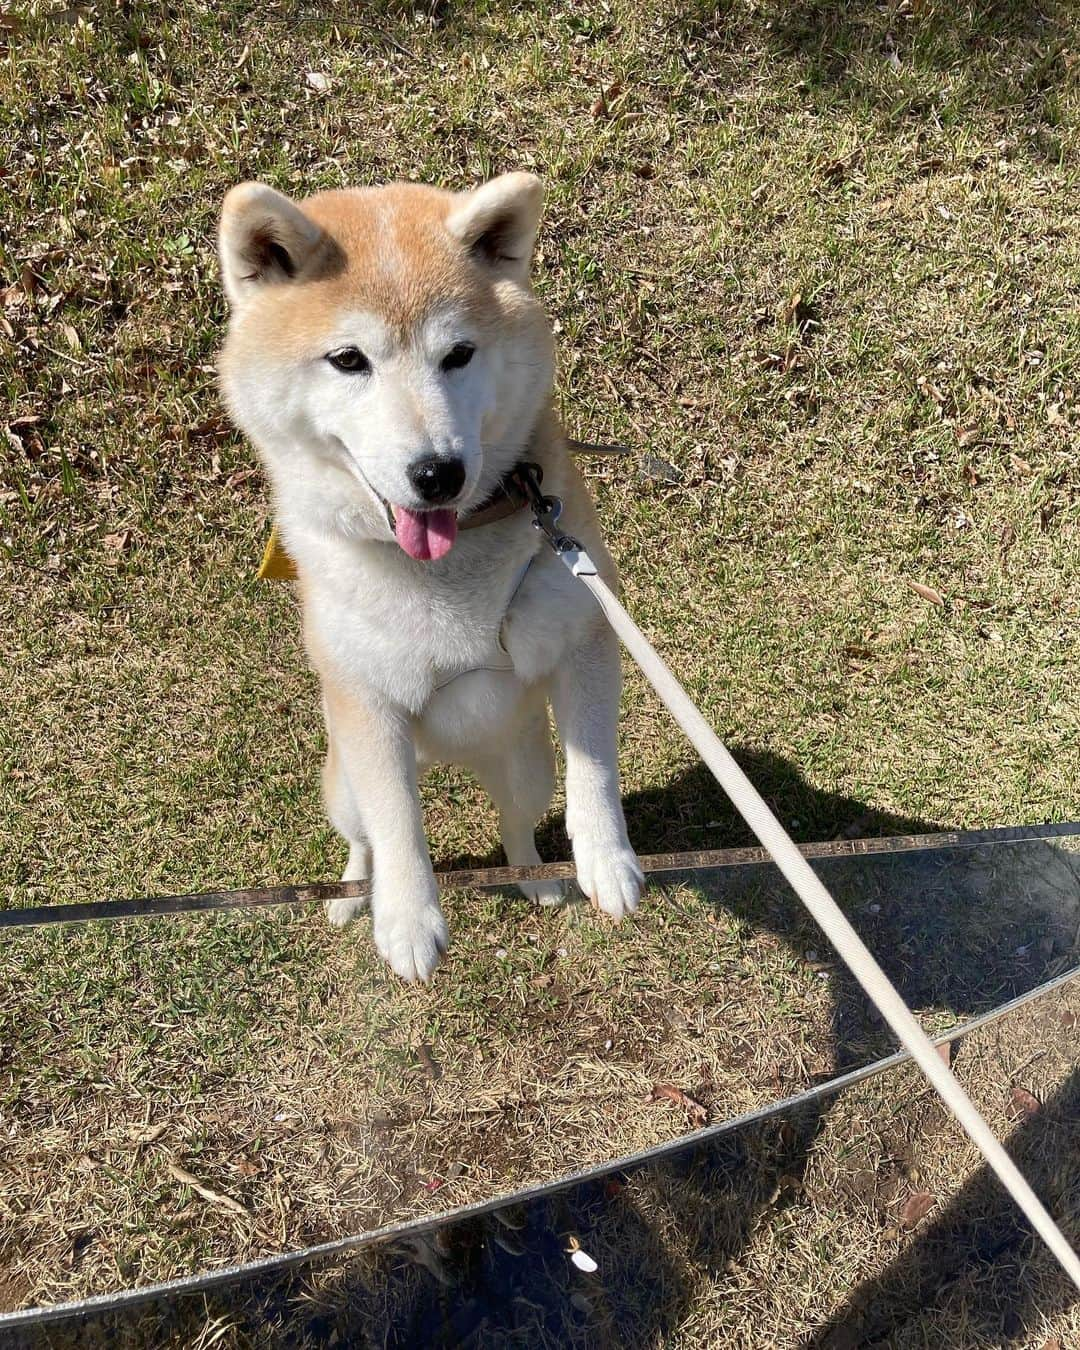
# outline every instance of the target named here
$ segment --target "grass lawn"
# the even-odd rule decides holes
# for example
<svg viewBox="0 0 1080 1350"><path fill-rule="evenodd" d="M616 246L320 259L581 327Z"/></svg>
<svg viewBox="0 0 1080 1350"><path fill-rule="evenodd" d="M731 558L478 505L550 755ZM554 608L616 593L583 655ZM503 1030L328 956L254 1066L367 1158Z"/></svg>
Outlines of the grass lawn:
<svg viewBox="0 0 1080 1350"><path fill-rule="evenodd" d="M799 839L1076 818L1080 742L1080 457L1080 211L1076 8L1062 0L989 4L812 2L609 4L136 5L107 0L94 6L28 3L0 11L0 462L0 903L20 905L334 877L344 856L318 805L321 723L289 589L253 579L267 526L265 486L250 450L226 425L213 368L224 317L212 244L217 208L231 183L256 176L292 193L407 176L461 188L502 169L533 167L549 184L536 276L560 338L558 397L572 435L630 443L638 459L587 465L630 608ZM243 928L214 920L159 943L130 931L38 946L39 968L8 943L0 1017L0 1128L20 1121L33 989L71 1043L38 1097L53 1112L99 1072L129 1084L161 1068L179 1094L186 1074L241 1075L264 1055L257 1020L263 997L310 1031L316 1008L343 1006L355 1031L377 980L363 923L341 940L309 920ZM450 964L426 993L379 983L378 1018L406 1049L482 1004L495 1041L512 1030L502 949L575 947L598 1027L644 1013L666 990L635 991L624 978L633 953L693 1001L681 943L744 941L738 931L697 939L692 898L668 920L656 912L628 937L581 915L459 908ZM631 837L642 852L746 843L746 835L636 674L628 669L620 750ZM495 816L471 780L441 772L424 789L435 864L496 857ZM814 982L784 945L737 995L746 1008L813 999ZM97 1003L142 1020L109 1053L70 1012ZM185 1058L171 1026L221 1011L220 1041ZM545 859L566 856L557 813L542 832Z"/></svg>

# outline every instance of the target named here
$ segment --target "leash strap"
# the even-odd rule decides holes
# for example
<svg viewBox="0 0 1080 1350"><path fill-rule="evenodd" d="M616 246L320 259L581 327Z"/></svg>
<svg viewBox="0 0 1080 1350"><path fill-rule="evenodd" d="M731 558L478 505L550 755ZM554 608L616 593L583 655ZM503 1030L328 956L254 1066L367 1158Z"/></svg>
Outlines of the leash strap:
<svg viewBox="0 0 1080 1350"><path fill-rule="evenodd" d="M759 793L611 590L606 585L580 542L557 529L563 505L557 498L542 495L539 475L531 465L524 475L537 529L543 533L558 557L591 591L605 617L725 792L867 995L1075 1285L1080 1291L1080 1259L978 1110L871 953Z"/></svg>

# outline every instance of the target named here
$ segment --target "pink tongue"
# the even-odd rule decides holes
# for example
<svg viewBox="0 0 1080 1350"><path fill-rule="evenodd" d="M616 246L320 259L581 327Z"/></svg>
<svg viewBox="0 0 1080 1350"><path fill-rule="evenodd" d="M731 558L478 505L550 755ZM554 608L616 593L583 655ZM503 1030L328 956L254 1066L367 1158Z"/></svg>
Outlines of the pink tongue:
<svg viewBox="0 0 1080 1350"><path fill-rule="evenodd" d="M453 510L445 509L423 512L417 512L398 506L394 508L396 539L403 550L412 558L425 561L439 559L449 551L455 541L457 530L457 516Z"/></svg>

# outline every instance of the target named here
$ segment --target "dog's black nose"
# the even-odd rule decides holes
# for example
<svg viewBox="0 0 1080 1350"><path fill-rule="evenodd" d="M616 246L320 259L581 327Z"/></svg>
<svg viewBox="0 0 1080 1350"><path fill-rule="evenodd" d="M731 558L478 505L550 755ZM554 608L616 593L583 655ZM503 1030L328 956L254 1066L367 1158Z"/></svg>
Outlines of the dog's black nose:
<svg viewBox="0 0 1080 1350"><path fill-rule="evenodd" d="M456 496L465 482L466 473L463 461L457 458L428 457L410 464L407 472L409 480L416 491L425 502L435 505L447 502Z"/></svg>

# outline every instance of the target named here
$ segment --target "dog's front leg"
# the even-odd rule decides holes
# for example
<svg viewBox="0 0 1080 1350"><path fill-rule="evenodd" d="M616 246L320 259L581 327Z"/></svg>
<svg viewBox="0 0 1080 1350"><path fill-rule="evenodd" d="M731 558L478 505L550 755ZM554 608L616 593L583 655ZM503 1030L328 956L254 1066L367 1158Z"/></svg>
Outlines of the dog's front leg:
<svg viewBox="0 0 1080 1350"><path fill-rule="evenodd" d="M373 858L372 912L375 947L398 975L408 980L428 980L448 945L448 930L439 903L422 821L412 730L407 717L398 710L367 701L353 693L325 689L328 728L358 808Z"/></svg>
<svg viewBox="0 0 1080 1350"><path fill-rule="evenodd" d="M566 759L566 818L580 887L598 907L617 921L637 908L644 876L628 839L620 795L617 755L617 724L621 679L617 639L600 617L582 644L566 653L558 666L552 688L552 704Z"/></svg>

